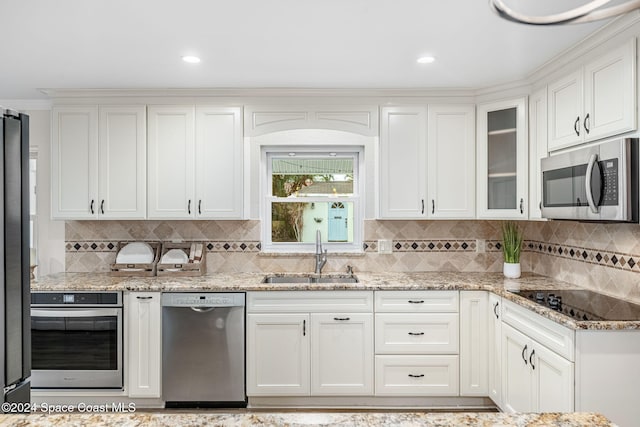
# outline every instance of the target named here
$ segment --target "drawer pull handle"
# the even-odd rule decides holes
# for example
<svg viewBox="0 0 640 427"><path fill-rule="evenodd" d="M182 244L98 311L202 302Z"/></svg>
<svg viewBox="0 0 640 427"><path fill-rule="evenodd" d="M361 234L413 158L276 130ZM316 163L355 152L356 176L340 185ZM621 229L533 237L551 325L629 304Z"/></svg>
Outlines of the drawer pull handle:
<svg viewBox="0 0 640 427"><path fill-rule="evenodd" d="M527 365L527 361L526 354L525 354L527 350L527 345L525 345L522 351L522 358L524 361L525 365Z"/></svg>
<svg viewBox="0 0 640 427"><path fill-rule="evenodd" d="M348 317L343 318L335 317L334 316L334 320L339 321L347 321L351 319Z"/></svg>
<svg viewBox="0 0 640 427"><path fill-rule="evenodd" d="M497 311L498 305L499 307L499 302L496 302L494 306L493 312L496 317L497 320L499 317Z"/></svg>
<svg viewBox="0 0 640 427"><path fill-rule="evenodd" d="M409 332L408 335L415 336L420 336L424 335L424 332Z"/></svg>
<svg viewBox="0 0 640 427"><path fill-rule="evenodd" d="M424 300L409 300L408 303L415 304L420 304L424 303Z"/></svg>
<svg viewBox="0 0 640 427"><path fill-rule="evenodd" d="M136 298L139 300L149 300L153 298L153 296L137 296Z"/></svg>
<svg viewBox="0 0 640 427"><path fill-rule="evenodd" d="M306 320L303 320L303 336L306 336Z"/></svg>
<svg viewBox="0 0 640 427"><path fill-rule="evenodd" d="M424 374L415 375L413 374L408 374L408 377L415 378L421 378L425 376Z"/></svg>

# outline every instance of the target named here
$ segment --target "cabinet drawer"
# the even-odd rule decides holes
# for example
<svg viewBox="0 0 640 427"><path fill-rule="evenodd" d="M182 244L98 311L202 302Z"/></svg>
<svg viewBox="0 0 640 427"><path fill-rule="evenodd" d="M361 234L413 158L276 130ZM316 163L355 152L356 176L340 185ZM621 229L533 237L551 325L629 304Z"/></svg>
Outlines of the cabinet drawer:
<svg viewBox="0 0 640 427"><path fill-rule="evenodd" d="M299 313L308 312L346 313L351 312L373 312L373 292L369 291L266 291L264 292L248 292L247 297L247 313L260 313L273 312L278 313L295 312Z"/></svg>
<svg viewBox="0 0 640 427"><path fill-rule="evenodd" d="M514 303L503 299L502 316L503 321L516 329L570 361L575 361L575 347L574 349L575 336L574 331L563 326Z"/></svg>
<svg viewBox="0 0 640 427"><path fill-rule="evenodd" d="M393 396L397 395L412 396L457 396L459 379L458 366L458 356L451 355L447 356L375 356L375 395L380 396Z"/></svg>
<svg viewBox="0 0 640 427"><path fill-rule="evenodd" d="M375 293L375 308L376 312L458 312L459 306L459 295L458 291L379 291Z"/></svg>
<svg viewBox="0 0 640 427"><path fill-rule="evenodd" d="M446 354L457 354L459 345L459 319L457 313L429 313L407 314L378 314L375 319L375 346L377 354L423 354L427 353Z"/></svg>

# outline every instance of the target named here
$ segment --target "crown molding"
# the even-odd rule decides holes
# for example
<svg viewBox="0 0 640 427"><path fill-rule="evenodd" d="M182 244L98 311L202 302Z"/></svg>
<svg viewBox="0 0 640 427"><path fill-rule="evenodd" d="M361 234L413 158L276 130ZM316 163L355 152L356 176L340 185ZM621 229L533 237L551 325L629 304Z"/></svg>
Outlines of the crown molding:
<svg viewBox="0 0 640 427"><path fill-rule="evenodd" d="M578 61L586 55L596 48L626 31L640 22L640 10L635 10L618 17L586 37L574 45L566 49L550 59L529 73L525 80L534 85L555 73L559 71L564 67Z"/></svg>
<svg viewBox="0 0 640 427"><path fill-rule="evenodd" d="M33 99L0 99L0 106L6 109L10 109L19 111L36 110L50 110L52 104L51 100Z"/></svg>
<svg viewBox="0 0 640 427"><path fill-rule="evenodd" d="M52 99L63 98L155 98L182 97L202 98L207 97L232 97L253 98L278 97L298 98L303 97L347 97L368 98L391 97L411 98L422 97L467 97L475 95L473 89L469 88L160 88L138 89L78 89L49 88L40 90Z"/></svg>

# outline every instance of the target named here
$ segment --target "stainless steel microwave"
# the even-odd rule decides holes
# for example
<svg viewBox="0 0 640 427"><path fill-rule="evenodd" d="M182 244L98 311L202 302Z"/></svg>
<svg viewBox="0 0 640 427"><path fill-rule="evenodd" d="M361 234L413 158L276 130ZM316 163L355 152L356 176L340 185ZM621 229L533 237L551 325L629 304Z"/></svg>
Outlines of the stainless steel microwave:
<svg viewBox="0 0 640 427"><path fill-rule="evenodd" d="M541 159L542 183L542 196L541 209L543 218L589 221L611 221L638 222L638 139L625 138L602 143Z"/></svg>

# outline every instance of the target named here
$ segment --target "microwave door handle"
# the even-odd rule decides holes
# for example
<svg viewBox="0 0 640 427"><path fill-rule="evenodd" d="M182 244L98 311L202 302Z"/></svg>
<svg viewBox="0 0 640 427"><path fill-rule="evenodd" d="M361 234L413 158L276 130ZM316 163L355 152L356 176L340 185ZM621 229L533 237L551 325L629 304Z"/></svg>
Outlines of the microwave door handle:
<svg viewBox="0 0 640 427"><path fill-rule="evenodd" d="M597 214L598 212L598 207L595 202L593 197L592 188L592 174L593 170L596 165L599 171L599 166L597 162L597 154L592 154L588 162L585 177L585 181L587 201L592 212L592 213ZM601 187L601 183L599 177L598 187L602 188ZM600 200L600 196L598 194L598 201Z"/></svg>

